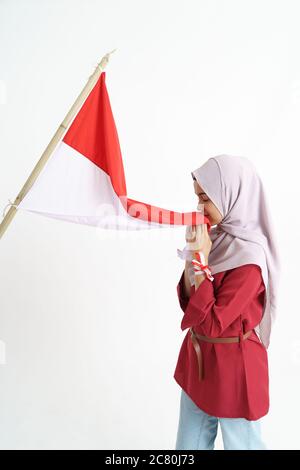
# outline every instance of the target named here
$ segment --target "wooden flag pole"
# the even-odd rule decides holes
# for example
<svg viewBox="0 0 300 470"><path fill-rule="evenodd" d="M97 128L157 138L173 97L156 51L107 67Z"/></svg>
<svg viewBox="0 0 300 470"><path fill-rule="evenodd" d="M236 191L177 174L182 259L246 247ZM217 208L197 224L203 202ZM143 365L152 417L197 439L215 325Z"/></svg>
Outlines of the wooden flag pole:
<svg viewBox="0 0 300 470"><path fill-rule="evenodd" d="M97 65L93 74L89 77L88 81L62 122L53 136L45 150L16 198L14 202L9 204L10 206L9 210L3 219L0 225L0 238L1 238L16 213L18 204L20 203L30 189L43 168L58 143L62 138L69 125L81 107L96 83L109 60L109 56L117 49L115 49L106 54Z"/></svg>

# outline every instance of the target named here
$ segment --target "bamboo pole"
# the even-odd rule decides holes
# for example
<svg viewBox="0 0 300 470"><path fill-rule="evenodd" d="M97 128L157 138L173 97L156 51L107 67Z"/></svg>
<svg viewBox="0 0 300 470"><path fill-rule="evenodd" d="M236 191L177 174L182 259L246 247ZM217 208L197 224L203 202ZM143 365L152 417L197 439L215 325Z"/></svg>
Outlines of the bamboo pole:
<svg viewBox="0 0 300 470"><path fill-rule="evenodd" d="M89 78L85 86L77 98L69 111L53 136L31 173L24 185L15 199L14 203L10 202L10 206L9 210L3 219L0 225L0 240L13 218L17 210L17 207L29 190L42 170L57 144L61 140L69 125L81 107L96 83L109 60L109 56L117 49L115 49L105 55L97 65L94 72Z"/></svg>

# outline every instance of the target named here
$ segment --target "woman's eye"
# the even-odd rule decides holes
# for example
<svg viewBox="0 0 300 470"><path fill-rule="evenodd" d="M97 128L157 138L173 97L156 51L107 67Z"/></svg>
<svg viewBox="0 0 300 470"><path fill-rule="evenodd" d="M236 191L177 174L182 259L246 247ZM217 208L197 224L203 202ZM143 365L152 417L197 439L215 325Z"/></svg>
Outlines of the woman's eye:
<svg viewBox="0 0 300 470"><path fill-rule="evenodd" d="M199 198L203 200L202 201L206 202L210 200L209 199L208 196L204 195L199 195Z"/></svg>

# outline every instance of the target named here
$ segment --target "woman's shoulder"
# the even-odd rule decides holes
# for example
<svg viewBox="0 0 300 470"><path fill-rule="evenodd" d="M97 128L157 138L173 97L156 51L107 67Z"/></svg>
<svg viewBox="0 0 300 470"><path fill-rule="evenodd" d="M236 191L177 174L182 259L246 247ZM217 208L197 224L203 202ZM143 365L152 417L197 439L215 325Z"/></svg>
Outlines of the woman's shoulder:
<svg viewBox="0 0 300 470"><path fill-rule="evenodd" d="M244 271L242 272L247 271L247 272L254 271L261 272L261 267L259 264L253 263L245 263L247 264L242 264L238 266L236 266L232 268L227 270L227 272L230 271L240 271L238 272Z"/></svg>
<svg viewBox="0 0 300 470"><path fill-rule="evenodd" d="M223 280L228 279L233 279L242 284L246 283L244 284L255 282L264 285L264 282L262 273L262 269L260 265L255 263L246 263L232 268L227 270L224 275Z"/></svg>
<svg viewBox="0 0 300 470"><path fill-rule="evenodd" d="M250 279L250 277L263 279L262 276L262 271L260 265L253 263L240 264L242 265L230 267L225 270L214 273L213 276L216 276L216 282L222 282L226 279L233 278L237 278Z"/></svg>
<svg viewBox="0 0 300 470"><path fill-rule="evenodd" d="M247 264L242 264L238 266L233 267L227 270L226 271L226 275L230 275L247 277L249 276L260 277L262 280L262 270L260 265L255 263L245 263Z"/></svg>
<svg viewBox="0 0 300 470"><path fill-rule="evenodd" d="M247 264L242 264L238 266L236 266L230 267L225 270L214 273L217 275L223 275L221 276L227 275L230 273L239 273L237 274L254 272L261 273L261 269L260 265L253 263L245 263Z"/></svg>

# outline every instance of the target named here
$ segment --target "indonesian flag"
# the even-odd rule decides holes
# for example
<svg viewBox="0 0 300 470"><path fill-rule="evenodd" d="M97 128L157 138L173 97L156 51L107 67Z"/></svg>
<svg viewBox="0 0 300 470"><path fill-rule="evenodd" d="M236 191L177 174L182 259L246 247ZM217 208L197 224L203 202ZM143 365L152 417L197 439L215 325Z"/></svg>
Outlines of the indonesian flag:
<svg viewBox="0 0 300 470"><path fill-rule="evenodd" d="M122 158L118 136L111 108L105 80L107 74L103 71L95 85L81 107L61 141L57 145L44 167L27 193L18 205L18 209L24 210L50 217L75 223L92 225L108 229L120 229L133 230L168 227L172 225L196 225L206 223L210 231L210 221L200 212L192 212L182 213L169 210L128 198Z"/></svg>

